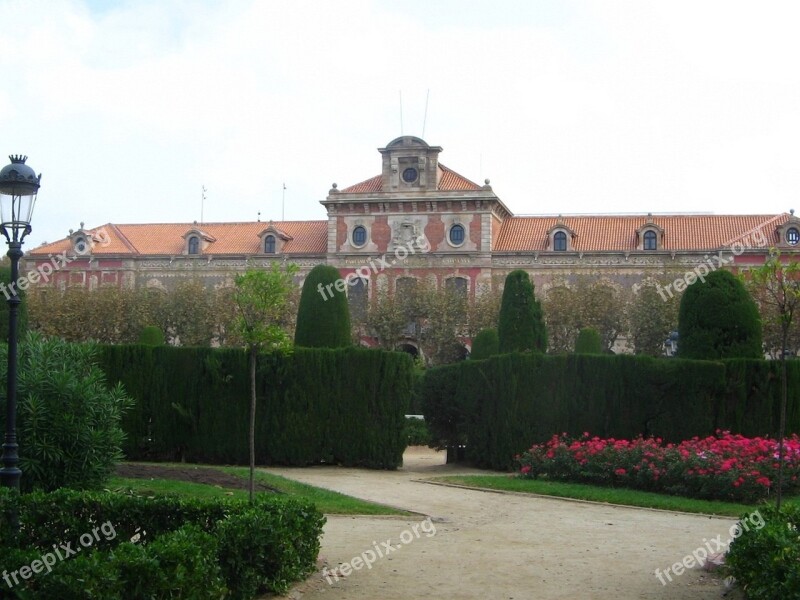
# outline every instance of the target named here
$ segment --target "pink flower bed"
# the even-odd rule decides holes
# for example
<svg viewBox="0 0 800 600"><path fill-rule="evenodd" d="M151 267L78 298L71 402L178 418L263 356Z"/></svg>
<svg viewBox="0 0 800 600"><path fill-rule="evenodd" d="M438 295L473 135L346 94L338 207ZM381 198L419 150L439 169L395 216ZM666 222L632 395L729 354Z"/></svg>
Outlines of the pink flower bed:
<svg viewBox="0 0 800 600"><path fill-rule="evenodd" d="M570 438L565 434L553 436L548 442L535 445L517 458L520 476L531 478L543 476L556 480L624 487L703 499L729 500L750 503L765 498L775 491L779 463L777 441L769 438L750 438L719 431L717 435L701 439L696 437L678 444L664 444L661 439L640 437L632 440L601 439L586 433L578 439ZM784 494L797 490L800 471L800 439L796 434L784 440Z"/></svg>

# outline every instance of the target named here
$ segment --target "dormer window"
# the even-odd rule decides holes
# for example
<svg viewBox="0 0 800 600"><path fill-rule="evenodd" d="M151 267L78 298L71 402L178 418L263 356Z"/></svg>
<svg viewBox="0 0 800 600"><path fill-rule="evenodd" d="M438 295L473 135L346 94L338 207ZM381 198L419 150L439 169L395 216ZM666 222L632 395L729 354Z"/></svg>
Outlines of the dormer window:
<svg viewBox="0 0 800 600"><path fill-rule="evenodd" d="M574 243L578 236L566 223L562 216L558 215L555 223L547 232L547 249L551 251L560 252L570 252L574 250Z"/></svg>
<svg viewBox="0 0 800 600"><path fill-rule="evenodd" d="M200 254L200 242L199 237L195 236L191 236L188 240L188 254L192 255L196 255Z"/></svg>
<svg viewBox="0 0 800 600"><path fill-rule="evenodd" d="M554 251L563 252L567 252L567 234L563 231L556 231L553 237L553 247Z"/></svg>
<svg viewBox="0 0 800 600"><path fill-rule="evenodd" d="M84 236L80 236L74 239L74 248L76 253L80 255L86 254L90 249L89 242Z"/></svg>
<svg viewBox="0 0 800 600"><path fill-rule="evenodd" d="M294 239L293 237L278 227L271 221L268 226L258 234L260 241L260 251L267 255L281 254L287 251L285 247L287 243Z"/></svg>
<svg viewBox="0 0 800 600"><path fill-rule="evenodd" d="M664 229L656 223L651 213L648 213L644 223L639 226L636 230L636 249L640 251L655 251L663 249Z"/></svg>
<svg viewBox="0 0 800 600"><path fill-rule="evenodd" d="M794 246L800 242L800 230L796 227L790 227L786 232L786 240L787 244Z"/></svg>

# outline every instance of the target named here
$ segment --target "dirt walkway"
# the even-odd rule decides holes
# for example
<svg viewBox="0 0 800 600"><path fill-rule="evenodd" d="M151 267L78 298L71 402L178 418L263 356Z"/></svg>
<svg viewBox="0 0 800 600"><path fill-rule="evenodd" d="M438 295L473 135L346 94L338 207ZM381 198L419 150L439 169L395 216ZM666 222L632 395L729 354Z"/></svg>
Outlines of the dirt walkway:
<svg viewBox="0 0 800 600"><path fill-rule="evenodd" d="M416 599L598 599L699 600L723 598L727 590L721 578L694 568L661 584L653 572L666 569L719 535L727 542L733 520L476 491L427 484L416 480L438 475L471 472L443 465L443 454L414 447L406 452L404 469L388 472L326 467L303 469L267 469L273 473L361 498L416 511L432 517L432 526L417 518L328 517L320 555L331 583L320 572L288 594L290 598L307 600ZM384 556L346 576L329 571L363 553L368 560L379 551ZM389 539L393 550L385 550Z"/></svg>

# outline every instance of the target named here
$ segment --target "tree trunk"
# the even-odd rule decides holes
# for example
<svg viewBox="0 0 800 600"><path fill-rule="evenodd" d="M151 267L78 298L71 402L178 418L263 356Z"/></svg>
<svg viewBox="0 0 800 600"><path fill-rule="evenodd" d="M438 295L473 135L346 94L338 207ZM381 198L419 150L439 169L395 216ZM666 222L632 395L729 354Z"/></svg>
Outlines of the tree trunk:
<svg viewBox="0 0 800 600"><path fill-rule="evenodd" d="M784 325L782 334L781 373L781 401L779 423L778 441L779 445L779 462L776 504L776 508L780 511L782 499L782 492L784 473L784 462L785 446L784 441L786 422L787 400L787 378L786 355L788 332L788 325Z"/></svg>
<svg viewBox="0 0 800 600"><path fill-rule="evenodd" d="M255 462L255 425L256 403L256 370L257 348L254 344L249 347L249 362L251 390L250 407L249 438L249 480L248 484L249 496L249 500L251 504L254 502L254 484Z"/></svg>

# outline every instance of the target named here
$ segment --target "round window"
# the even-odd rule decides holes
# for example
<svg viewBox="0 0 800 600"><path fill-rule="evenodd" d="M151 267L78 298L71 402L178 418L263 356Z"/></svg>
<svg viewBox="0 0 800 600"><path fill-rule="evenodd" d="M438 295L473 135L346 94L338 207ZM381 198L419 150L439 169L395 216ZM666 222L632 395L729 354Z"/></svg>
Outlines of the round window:
<svg viewBox="0 0 800 600"><path fill-rule="evenodd" d="M76 253L81 254L86 253L89 247L86 238L80 237L76 239L74 247Z"/></svg>
<svg viewBox="0 0 800 600"><path fill-rule="evenodd" d="M417 169L409 167L405 169L402 174L403 180L408 183L412 183L416 181L418 177L418 173Z"/></svg>
<svg viewBox="0 0 800 600"><path fill-rule="evenodd" d="M800 240L800 232L797 228L793 227L787 230L786 237L788 244L793 245L797 245Z"/></svg>

